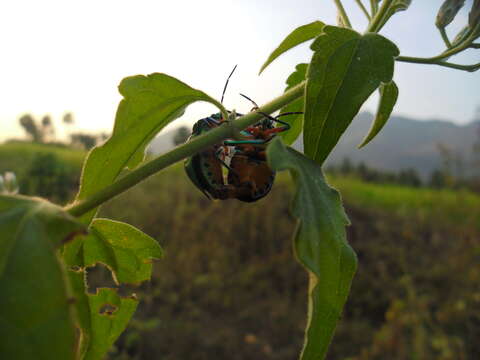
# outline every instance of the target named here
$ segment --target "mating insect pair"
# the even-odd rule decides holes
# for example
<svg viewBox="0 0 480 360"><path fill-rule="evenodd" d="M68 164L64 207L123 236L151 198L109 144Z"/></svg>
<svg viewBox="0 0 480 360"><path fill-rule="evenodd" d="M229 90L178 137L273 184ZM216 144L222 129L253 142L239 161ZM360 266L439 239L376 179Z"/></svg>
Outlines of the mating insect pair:
<svg viewBox="0 0 480 360"><path fill-rule="evenodd" d="M241 139L228 139L205 150L187 159L185 163L186 172L190 179L208 198L219 199L223 200L233 198L246 202L254 202L266 196L272 188L276 173L270 169L267 163L265 150L268 142L281 132L286 131L290 128L289 124L278 119L282 116L300 113L290 112L273 117L264 113L259 113L265 116L262 120L240 132ZM228 120L223 119L221 114L217 113L199 120L194 124L191 136L189 140L223 124ZM245 95L239 94L253 103L254 107L252 111L258 111L258 105ZM222 101L230 76L234 73L235 67L227 80L222 97ZM242 115L236 113L237 117ZM276 127L276 123L280 125Z"/></svg>

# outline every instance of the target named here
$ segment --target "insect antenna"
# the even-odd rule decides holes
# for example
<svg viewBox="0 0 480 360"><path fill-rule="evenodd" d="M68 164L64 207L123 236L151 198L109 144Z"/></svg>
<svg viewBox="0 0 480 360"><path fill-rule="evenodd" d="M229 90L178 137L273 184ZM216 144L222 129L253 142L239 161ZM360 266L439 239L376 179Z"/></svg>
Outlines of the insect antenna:
<svg viewBox="0 0 480 360"><path fill-rule="evenodd" d="M230 79L238 65L239 64L235 65L233 69L227 79L222 93L221 99L221 103L223 103L224 95L225 93Z"/></svg>
<svg viewBox="0 0 480 360"><path fill-rule="evenodd" d="M240 94L240 95L250 101L254 106L254 108L255 110L259 108L258 104L250 98L247 96L241 93Z"/></svg>

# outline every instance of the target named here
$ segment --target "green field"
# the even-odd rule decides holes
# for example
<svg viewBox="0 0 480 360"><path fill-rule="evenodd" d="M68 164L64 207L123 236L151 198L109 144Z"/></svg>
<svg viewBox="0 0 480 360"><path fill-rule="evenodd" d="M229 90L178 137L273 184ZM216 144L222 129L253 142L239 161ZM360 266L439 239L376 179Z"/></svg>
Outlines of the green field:
<svg viewBox="0 0 480 360"><path fill-rule="evenodd" d="M329 181L341 191L342 195L347 203L366 210L383 211L396 216L405 217L413 216L419 221L431 222L440 227L463 227L480 229L480 196L467 190L457 190L443 189L439 190L426 188L414 188L388 184L382 185L363 182L355 178L349 177L333 177Z"/></svg>
<svg viewBox="0 0 480 360"><path fill-rule="evenodd" d="M24 176L33 159L39 154L46 153L53 154L59 158L67 166L76 169L80 168L85 155L85 152L81 150L75 150L70 148L53 145L22 142L12 142L0 145L0 172L9 171L15 171L18 177Z"/></svg>
<svg viewBox="0 0 480 360"><path fill-rule="evenodd" d="M156 264L152 281L136 289L122 288L125 293L135 291L142 301L130 326L109 355L109 359L191 359L195 360L212 359L294 359L301 347L306 308L306 277L304 271L294 260L291 250L291 236L296 224L289 211L292 186L288 174L280 173L270 195L254 204L241 203L235 200L209 201L191 184L179 164L154 176L110 202L101 210L100 215L131 223L158 240L166 252L166 258ZM389 185L368 184L354 178L331 177L330 182L341 191L352 225L348 229L348 237L359 258L359 268L352 287L352 291L329 354L329 359L355 360L412 359L438 360L478 359L480 332L480 196L464 191L420 189ZM0 145L0 163L3 170L6 159L18 174L26 173L29 165L26 159L34 159L32 152L48 148L17 144L17 153ZM98 286L111 285L112 281L107 269L100 265L89 272L89 282ZM61 162L67 162L79 172L82 153L53 148Z"/></svg>

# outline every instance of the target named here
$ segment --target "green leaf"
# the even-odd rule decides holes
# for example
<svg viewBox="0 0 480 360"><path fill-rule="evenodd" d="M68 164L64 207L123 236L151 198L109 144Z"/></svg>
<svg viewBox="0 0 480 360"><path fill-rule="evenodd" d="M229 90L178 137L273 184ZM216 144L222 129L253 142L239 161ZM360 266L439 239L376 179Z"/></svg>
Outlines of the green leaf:
<svg viewBox="0 0 480 360"><path fill-rule="evenodd" d="M301 360L319 360L325 358L326 354L344 305L346 301L357 264L356 255L346 240L345 228L349 222L342 205L339 193L328 186L324 179L320 165L291 148L286 148L278 137L272 141L267 150L269 165L275 170L290 170L296 186L296 192L293 204L293 213L298 219L298 224L294 240L294 250L299 261L306 269L309 274L309 303L308 320Z"/></svg>
<svg viewBox="0 0 480 360"><path fill-rule="evenodd" d="M192 88L180 81L165 74L156 73L146 76L139 75L123 79L119 87L120 92L124 98L120 103L117 112L112 136L102 145L93 149L89 154L85 162L82 173L80 189L76 200L82 200L113 183L125 167L133 168L143 160L145 147L161 129L169 123L182 115L189 104L198 101L207 101L221 108L221 104L201 91ZM92 211L82 217L84 223L89 223L96 212Z"/></svg>
<svg viewBox="0 0 480 360"><path fill-rule="evenodd" d="M92 331L91 338L88 350L85 356L85 360L96 360L103 359L109 349L124 330L136 309L138 302L135 297L127 298L120 297L114 289L100 288L95 295L88 295L91 318L91 327Z"/></svg>
<svg viewBox="0 0 480 360"><path fill-rule="evenodd" d="M368 134L362 142L358 147L360 148L364 146L370 142L382 129L388 120L392 112L397 100L399 91L394 81L389 82L391 83L381 84L379 89L380 95L380 100L376 116L373 122Z"/></svg>
<svg viewBox="0 0 480 360"><path fill-rule="evenodd" d="M0 196L0 287L1 291L0 302L0 359L75 359L76 338L72 305L63 265L57 257L57 248L77 234L85 231L85 226L58 207L44 200L19 196Z"/></svg>
<svg viewBox="0 0 480 360"><path fill-rule="evenodd" d="M389 40L377 34L371 33L361 35L353 30L330 26L325 26L323 34L318 37L311 46L314 53L308 70L305 99L304 130L304 138L305 154L311 158L322 164L341 136L372 92L376 90L382 82L387 83L392 80L394 67L394 57L399 54L398 48Z"/></svg>
<svg viewBox="0 0 480 360"><path fill-rule="evenodd" d="M289 115L281 118L281 120L290 124L291 128L287 131L280 133L285 143L289 145L293 143L298 137L301 133L303 128L303 114L298 115ZM286 91L305 80L306 71L307 71L308 64L302 63L296 66L296 70L289 76L286 82L287 86L285 90ZM301 97L281 109L280 113L291 112L304 112L304 99L305 98Z"/></svg>
<svg viewBox="0 0 480 360"><path fill-rule="evenodd" d="M102 263L110 269L116 284L138 284L151 278L152 260L161 258L163 254L161 247L155 240L132 226L127 224L107 219L94 219L90 227L88 236L76 240L65 247L63 255L66 263L70 266L69 277L76 299L76 305L82 337L80 343L80 353L88 359L102 359L110 347L126 326L136 307L138 301L134 298L122 298L117 295L114 289L97 289L97 295L86 294L86 268L94 266L98 263ZM115 305L116 311L111 314L98 312L106 305Z"/></svg>
<svg viewBox="0 0 480 360"><path fill-rule="evenodd" d="M292 31L282 42L270 55L266 62L262 66L259 72L260 75L266 67L282 54L294 47L303 43L316 37L321 33L323 28L325 24L319 21L314 21L314 22L301 26Z"/></svg>
<svg viewBox="0 0 480 360"><path fill-rule="evenodd" d="M164 255L158 242L144 233L130 225L123 223L107 219L95 219L90 228L90 235L87 237L83 246L84 266L88 267L93 266L97 263L103 263L112 271L114 279L117 284L122 283L138 284L151 278L152 259L159 259Z"/></svg>

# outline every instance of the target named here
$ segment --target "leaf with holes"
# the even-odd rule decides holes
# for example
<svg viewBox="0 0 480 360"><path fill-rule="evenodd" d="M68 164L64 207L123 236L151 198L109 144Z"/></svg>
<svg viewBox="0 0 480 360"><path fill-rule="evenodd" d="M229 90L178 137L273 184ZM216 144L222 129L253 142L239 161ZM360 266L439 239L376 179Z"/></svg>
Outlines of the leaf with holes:
<svg viewBox="0 0 480 360"><path fill-rule="evenodd" d="M292 31L282 42L271 54L267 60L262 66L259 73L260 73L279 56L292 48L301 44L316 37L321 33L323 28L325 24L319 21L316 21L311 23L301 26Z"/></svg>
<svg viewBox="0 0 480 360"><path fill-rule="evenodd" d="M153 259L159 259L163 257L163 252L158 242L144 233L130 225L116 221L105 219L95 219L92 223L89 236L86 239L83 246L84 266L89 267L99 263L106 265L113 273L116 284L122 283L137 284L150 279L151 275Z"/></svg>
<svg viewBox="0 0 480 360"><path fill-rule="evenodd" d="M349 223L341 202L339 193L328 186L324 179L320 165L291 148L285 147L280 139L276 138L272 141L267 150L269 165L275 170L289 170L294 180L296 189L293 205L293 214L299 219L294 240L294 249L297 259L306 269L309 274L309 308L304 347L301 356L302 360L317 360L325 358L328 349L348 295L357 264L356 255L347 242L345 228Z"/></svg>
<svg viewBox="0 0 480 360"><path fill-rule="evenodd" d="M59 207L41 199L18 196L0 196L0 287L1 291L0 302L0 359L75 359L76 336L71 302L72 298L65 277L64 267L57 257L57 248L77 234L85 231L85 226L77 221Z"/></svg>
<svg viewBox="0 0 480 360"><path fill-rule="evenodd" d="M392 112L397 100L399 91L394 81L390 81L392 82L385 84L381 84L379 89L380 95L380 100L376 115L368 134L362 142L358 147L360 148L364 146L370 142L382 129L387 122Z"/></svg>
<svg viewBox="0 0 480 360"><path fill-rule="evenodd" d="M289 115L284 117L286 118L281 118L281 120L286 122L292 127L287 131L280 133L285 143L289 145L293 143L298 137L301 133L303 128L303 114L298 115ZM288 77L287 82L287 86L285 90L286 91L305 80L305 75L307 70L308 64L302 63L296 66L296 70ZM280 113L293 112L304 112L304 98L302 97L297 99L283 108L281 109Z"/></svg>
<svg viewBox="0 0 480 360"><path fill-rule="evenodd" d="M371 93L377 89L382 82L387 83L393 79L394 58L399 52L397 47L389 40L377 34L369 33L362 35L352 30L330 26L325 26L323 34L316 39L311 47L314 52L308 71L305 98L304 131L304 149L307 156L322 164Z"/></svg>
<svg viewBox="0 0 480 360"><path fill-rule="evenodd" d="M89 154L84 164L79 192L76 197L76 201L84 199L111 184L126 167L132 168L142 161L145 148L157 133L169 123L182 115L187 106L196 101L205 101L216 105L221 109L221 104L201 91L192 88L180 81L165 74L156 73L146 76L139 75L123 79L119 87L120 92L124 98L120 103L117 112L113 132L110 138L102 145L93 149ZM85 223L89 223L96 212L91 211L81 218Z"/></svg>
<svg viewBox="0 0 480 360"><path fill-rule="evenodd" d="M118 295L115 289L100 288L95 295L88 295L91 318L90 317L92 331L90 344L85 356L85 360L102 360L109 349L124 330L137 307L138 301L135 297L125 298Z"/></svg>
<svg viewBox="0 0 480 360"><path fill-rule="evenodd" d="M70 267L69 275L77 300L77 311L79 315L79 322L82 333L81 345L81 352L88 359L101 359L126 326L135 309L137 302L136 298L122 298L116 294L115 289L97 289L97 295L86 294L85 285L85 274L86 268L94 266L99 263L106 265L111 271L116 284L138 284L151 278L152 260L163 257L163 252L159 244L152 238L130 225L107 219L94 219L90 227L88 236L73 242L64 252L65 261ZM114 305L115 311L98 311L102 308Z"/></svg>

